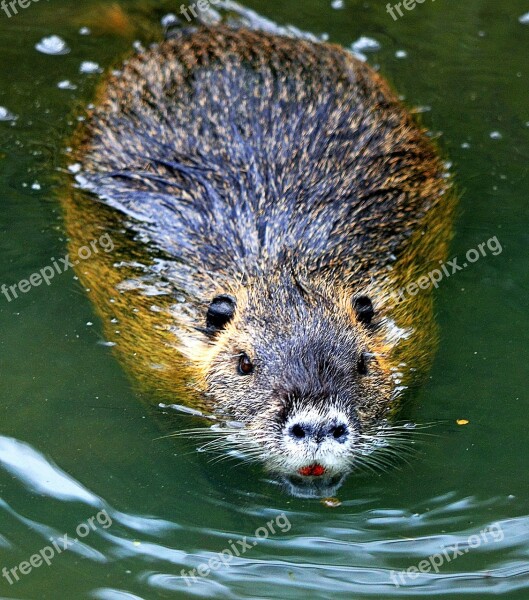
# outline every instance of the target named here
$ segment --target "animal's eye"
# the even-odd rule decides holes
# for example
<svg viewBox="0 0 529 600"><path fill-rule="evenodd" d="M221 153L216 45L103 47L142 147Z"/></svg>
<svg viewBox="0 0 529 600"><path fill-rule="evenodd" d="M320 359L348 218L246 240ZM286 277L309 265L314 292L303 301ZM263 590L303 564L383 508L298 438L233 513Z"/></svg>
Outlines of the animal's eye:
<svg viewBox="0 0 529 600"><path fill-rule="evenodd" d="M251 360L247 354L243 353L239 359L238 370L241 375L248 375L252 374L254 370L254 366Z"/></svg>
<svg viewBox="0 0 529 600"><path fill-rule="evenodd" d="M369 297L365 296L361 296L353 299L353 305L358 321L366 325L370 325L375 313L374 308L372 302Z"/></svg>
<svg viewBox="0 0 529 600"><path fill-rule="evenodd" d="M367 360L367 356L365 352L362 352L358 360L357 365L357 369L359 374L362 375L367 375L368 373Z"/></svg>

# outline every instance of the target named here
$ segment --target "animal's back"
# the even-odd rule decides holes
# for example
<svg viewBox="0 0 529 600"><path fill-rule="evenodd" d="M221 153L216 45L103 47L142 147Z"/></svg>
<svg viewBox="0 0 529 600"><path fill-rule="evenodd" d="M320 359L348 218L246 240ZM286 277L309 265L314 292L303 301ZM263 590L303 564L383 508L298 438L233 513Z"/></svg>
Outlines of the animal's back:
<svg viewBox="0 0 529 600"><path fill-rule="evenodd" d="M121 73L107 80L100 102L91 118L81 150L83 187L91 189L112 206L133 217L135 229L178 262L203 272L219 271L229 279L266 273L287 257L309 272L333 269L347 279L394 262L405 249L407 240L421 227L428 211L440 202L447 185L443 165L424 136L378 74L339 47L219 26L184 34L128 61Z"/></svg>

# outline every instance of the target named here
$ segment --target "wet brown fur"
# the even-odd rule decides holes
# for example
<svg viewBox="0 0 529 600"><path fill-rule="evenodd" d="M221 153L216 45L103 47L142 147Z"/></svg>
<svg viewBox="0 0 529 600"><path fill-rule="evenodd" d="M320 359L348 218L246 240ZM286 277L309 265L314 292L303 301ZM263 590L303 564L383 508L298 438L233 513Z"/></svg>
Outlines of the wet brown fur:
<svg viewBox="0 0 529 600"><path fill-rule="evenodd" d="M357 346L368 348L376 357L376 367L357 407L361 420L369 422L386 417L398 404L389 404L391 373L402 371L399 385L408 386L429 367L436 340L430 289L395 305L391 293L415 281L446 258L454 201L444 167L431 143L379 75L338 47L221 26L200 30L165 43L150 52L132 57L119 76L110 76L101 87L94 109L76 144L76 157L85 173L111 173L126 169L180 183L185 181L163 164L149 161L150 150L135 147L137 139L129 139L136 158L127 155L121 132L112 128L112 119L132 110L138 113L166 88L176 103L189 99L188 83L197 72L251 68L272 95L273 77L280 73L295 92L301 109L313 113L314 137L318 127L330 127L318 135L329 135L328 154L311 169L309 150L287 138L283 141L296 153L295 162L306 164L304 189L319 187L325 178L340 178L336 194L351 185L365 202L349 213L351 221L335 223L331 242L313 251L312 229L304 238L290 239L298 230L285 231L278 225L274 235L262 236L271 243L260 246L255 235L240 239L248 244L248 255L238 251L215 254L197 247L195 264L190 252L177 257L192 268L171 274L169 266L156 271L156 258L169 259L177 241L162 227L144 228L130 220L127 227L120 213L95 202L78 189L71 192L64 203L72 251L109 231L117 247L113 255L100 254L80 266L79 274L103 320L108 338L116 342L118 354L146 391L153 396L212 410L225 408L229 416L247 420L260 411L260 423L272 418L279 405L264 406L252 393L250 381L232 382L232 364L223 359L235 346L253 353L252 321L259 326L273 316L275 336L296 328L296 317L329 302L328 317L345 328L350 327ZM333 136L332 122L317 123L315 96L332 87L337 99L354 97L369 113L364 145L356 145L357 160L363 159L361 180L354 170L354 153L342 157L351 167L333 164L333 155L344 142ZM213 340L195 329L203 325L208 303L219 293L235 295L238 307L236 318ZM368 331L357 323L351 300L360 294L372 297L379 326ZM288 309L291 292L283 285L290 269L289 285L302 289L303 307ZM192 203L200 190L197 186L187 191L169 185L166 189ZM389 321L413 334L397 343L389 334ZM309 216L316 224L328 220L324 205L315 205ZM377 128L387 131L370 156L370 137ZM156 189L157 183L146 179L133 184L136 190ZM183 128L200 138L201 122L189 122ZM145 121L146 133L159 137L161 131ZM162 295L145 296L145 285L153 285ZM222 156L224 143L230 144L230 132L224 130L226 137L215 151ZM114 184L109 178L96 182L103 191ZM135 204L133 208L148 216L151 207ZM266 202L267 188L257 192L258 202ZM267 208L270 216L282 211L281 196L276 209ZM277 311L267 316L273 294ZM352 129L361 123L352 112L350 123ZM207 180L222 188L223 180L213 177ZM202 143L211 143L211 137L203 136ZM251 138L252 130L240 133Z"/></svg>

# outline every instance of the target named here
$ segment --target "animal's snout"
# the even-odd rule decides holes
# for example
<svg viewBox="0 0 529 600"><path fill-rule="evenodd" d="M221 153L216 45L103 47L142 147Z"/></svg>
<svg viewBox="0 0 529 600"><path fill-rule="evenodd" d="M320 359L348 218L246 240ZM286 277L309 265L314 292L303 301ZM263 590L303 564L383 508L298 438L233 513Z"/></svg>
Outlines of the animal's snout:
<svg viewBox="0 0 529 600"><path fill-rule="evenodd" d="M345 473L350 465L350 459L357 435L357 431L354 416L345 412L328 402L326 407L321 405L296 407L282 428L282 451L281 456L284 472L295 477L316 479L333 477Z"/></svg>
<svg viewBox="0 0 529 600"><path fill-rule="evenodd" d="M319 444L325 441L334 441L340 443L344 443L349 434L349 429L348 424L344 421L337 421L317 423L300 420L289 424L287 434L294 440L308 442L312 441Z"/></svg>

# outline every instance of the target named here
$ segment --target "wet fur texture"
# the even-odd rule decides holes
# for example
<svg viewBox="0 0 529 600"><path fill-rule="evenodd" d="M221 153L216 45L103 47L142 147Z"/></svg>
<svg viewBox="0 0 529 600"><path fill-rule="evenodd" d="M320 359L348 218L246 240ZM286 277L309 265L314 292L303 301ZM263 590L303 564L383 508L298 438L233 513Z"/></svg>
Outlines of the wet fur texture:
<svg viewBox="0 0 529 600"><path fill-rule="evenodd" d="M114 210L106 214L116 232L118 253L125 257L138 241L148 250L140 268L131 261L111 262L104 256L81 274L103 316L122 320L118 349L131 370L168 395L183 394L189 404L201 405L246 425L247 439L269 466L286 473L306 463L307 455L285 460L284 425L295 411L316 410L325 418L335 409L346 416L352 428L347 457L335 468L338 474L350 462L360 436L390 415L398 405L400 395L428 365L436 342L429 289L396 305L390 294L424 274L446 256L453 205L450 181L431 143L378 74L337 46L219 26L185 33L131 59L103 85L75 151L82 168L77 183ZM65 206L74 247L102 225L101 211L72 192ZM238 303L235 317L213 337L204 331L205 316L213 296L231 293ZM376 309L372 324L361 323L353 307L353 298L368 296ZM237 373L237 361L244 352L254 361L255 372L248 377ZM146 281L161 290L154 315L144 292ZM368 374L359 374L358 363L366 353ZM135 239L118 231L122 220ZM143 285L122 285L133 280Z"/></svg>

